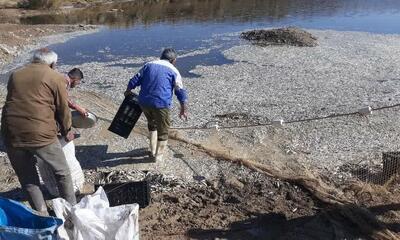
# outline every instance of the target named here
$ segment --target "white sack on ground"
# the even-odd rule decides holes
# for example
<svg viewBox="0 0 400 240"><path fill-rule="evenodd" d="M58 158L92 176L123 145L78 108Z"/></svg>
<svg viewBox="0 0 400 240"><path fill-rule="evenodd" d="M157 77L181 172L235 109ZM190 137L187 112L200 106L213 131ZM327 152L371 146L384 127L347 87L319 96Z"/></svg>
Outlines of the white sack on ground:
<svg viewBox="0 0 400 240"><path fill-rule="evenodd" d="M75 146L73 141L67 142L63 139L59 139L61 145L67 161L68 166L70 170L73 184L75 193L81 190L85 181L83 172L79 162L75 155ZM57 189L57 184L54 173L51 168L48 164L42 161L38 161L39 174L44 185L51 195L55 196L59 196L58 187Z"/></svg>
<svg viewBox="0 0 400 240"><path fill-rule="evenodd" d="M79 203L72 207L68 202L61 198L53 199L53 205L54 211L57 217L62 219L65 223L58 230L60 239L65 240L107 240L111 239L116 240L139 240L139 225L138 221L139 217L139 204L120 205L122 206L109 207L109 202L104 190L100 187L94 194L84 197Z"/></svg>

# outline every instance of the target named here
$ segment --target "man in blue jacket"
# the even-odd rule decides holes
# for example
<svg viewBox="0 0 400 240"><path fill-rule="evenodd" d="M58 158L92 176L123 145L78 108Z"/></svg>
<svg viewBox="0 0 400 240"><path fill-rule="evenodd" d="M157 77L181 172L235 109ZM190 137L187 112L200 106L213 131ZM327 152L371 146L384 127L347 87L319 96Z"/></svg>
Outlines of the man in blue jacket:
<svg viewBox="0 0 400 240"><path fill-rule="evenodd" d="M170 125L170 109L172 101L173 91L180 103L180 109L179 118L187 120L187 95L186 91L183 87L182 79L180 73L175 67L177 55L174 49L168 48L162 52L160 60L153 61L145 64L133 78L129 81L125 95L130 94L132 89L140 86L138 101L148 121L148 128L150 133L149 137L150 141L150 149L152 157L157 161L161 161L165 150L167 146L168 132Z"/></svg>

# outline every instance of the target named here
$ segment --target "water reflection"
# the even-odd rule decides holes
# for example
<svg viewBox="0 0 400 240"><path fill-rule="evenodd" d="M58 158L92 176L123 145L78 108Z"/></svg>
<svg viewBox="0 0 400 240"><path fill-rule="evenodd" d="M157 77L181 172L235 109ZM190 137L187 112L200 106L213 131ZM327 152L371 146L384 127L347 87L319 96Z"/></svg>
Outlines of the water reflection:
<svg viewBox="0 0 400 240"><path fill-rule="evenodd" d="M398 13L400 10L400 4L398 0L289 0L141 0L143 1L125 2L99 5L67 14L55 15L42 15L38 16L21 18L20 21L25 24L100 24L115 27L130 27L138 24L143 25L149 25L154 23L165 22L172 24L185 21L200 22L212 21L215 22L224 22L229 21L242 22L255 21L263 19L272 22L284 18L306 18L310 16L316 17L321 16L325 17L341 15L344 16L363 15L367 15L371 12L390 12Z"/></svg>
<svg viewBox="0 0 400 240"><path fill-rule="evenodd" d="M89 62L116 62L129 58L153 57L158 56L164 47L174 47L182 57L178 63L178 67L184 77L197 77L190 71L198 65L213 65L228 64L232 62L223 56L222 51L236 44L240 41L238 36L241 31L257 28L292 26L313 29L328 29L356 31L364 31L384 33L400 33L398 25L400 18L400 0L395 0L140 0L132 2L124 2L100 5L77 11L71 14L53 16L49 15L21 19L22 22L32 24L46 23L73 24L79 23L86 24L100 24L110 26L97 33L83 36L58 45L49 46L60 54L60 64L77 65ZM118 67L131 68L136 67L131 65L122 65ZM206 53L186 54L206 50Z"/></svg>

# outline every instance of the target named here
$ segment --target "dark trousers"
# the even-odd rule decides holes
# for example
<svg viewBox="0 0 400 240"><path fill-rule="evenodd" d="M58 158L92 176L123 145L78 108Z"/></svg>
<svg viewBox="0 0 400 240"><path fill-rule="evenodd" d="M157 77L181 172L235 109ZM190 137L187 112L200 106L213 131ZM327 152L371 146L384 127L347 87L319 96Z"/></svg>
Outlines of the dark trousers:
<svg viewBox="0 0 400 240"><path fill-rule="evenodd" d="M170 110L167 108L160 109L148 107L143 107L142 105L142 110L146 117L148 122L148 130L151 131L157 131L158 139L158 141L164 141L168 140L168 133L170 125Z"/></svg>
<svg viewBox="0 0 400 240"><path fill-rule="evenodd" d="M29 202L32 208L40 212L45 212L47 209L43 195L40 189L40 183L36 165L37 158L47 163L51 167L54 172L61 197L65 199L72 204L76 204L76 199L71 176L64 153L58 139L55 139L55 142L46 146L40 147L12 147L7 144L6 148L11 164L18 178L22 188L27 194Z"/></svg>

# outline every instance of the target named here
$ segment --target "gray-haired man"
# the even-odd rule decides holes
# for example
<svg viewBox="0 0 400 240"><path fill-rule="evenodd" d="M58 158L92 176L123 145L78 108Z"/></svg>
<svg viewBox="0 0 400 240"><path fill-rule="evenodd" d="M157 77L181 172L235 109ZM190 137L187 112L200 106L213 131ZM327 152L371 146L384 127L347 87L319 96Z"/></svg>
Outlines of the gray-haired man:
<svg viewBox="0 0 400 240"><path fill-rule="evenodd" d="M140 86L140 91L138 99L140 105L148 121L148 127L150 134L150 148L152 156L154 156L156 160L162 160L164 152L167 146L168 132L170 125L170 114L169 114L172 101L173 91L178 99L181 107L179 115L182 118L187 119L187 96L186 91L183 87L181 75L174 65L176 62L177 55L174 49L168 48L162 52L160 60L153 61L146 64L140 70L129 82L126 90L125 95L130 93L132 89Z"/></svg>
<svg viewBox="0 0 400 240"><path fill-rule="evenodd" d="M8 92L5 104L3 108L1 123L1 130L11 164L17 175L22 187L28 195L29 202L34 209L44 214L48 211L40 187L39 178L36 167L36 157L48 163L54 171L60 195L72 204L76 203L70 172L63 152L57 137L59 125L61 134L67 141L71 141L74 136L71 130L71 115L67 101L67 93L63 76L53 69L57 61L57 54L47 49L40 49L34 53L32 63L12 73L7 86Z"/></svg>

